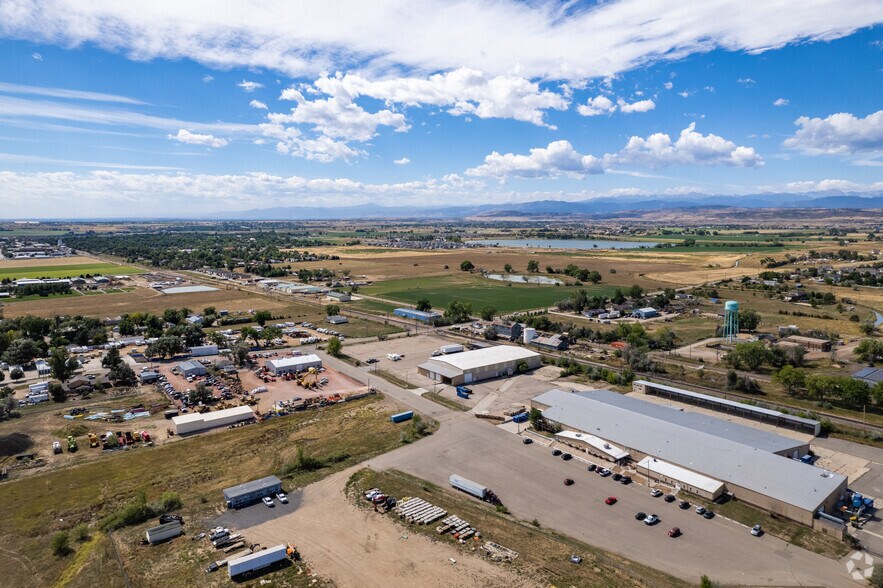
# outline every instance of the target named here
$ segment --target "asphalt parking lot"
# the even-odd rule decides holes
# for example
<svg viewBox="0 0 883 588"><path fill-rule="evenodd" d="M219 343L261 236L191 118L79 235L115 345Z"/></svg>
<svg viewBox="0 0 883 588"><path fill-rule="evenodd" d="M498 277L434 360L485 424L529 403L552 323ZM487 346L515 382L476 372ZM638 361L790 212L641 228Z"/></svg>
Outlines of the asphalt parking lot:
<svg viewBox="0 0 883 588"><path fill-rule="evenodd" d="M268 507L260 501L245 507L237 509L227 509L215 518L213 525L227 527L233 532L238 532L290 513L296 510L301 502L302 494L301 489L287 494L289 504L283 504L274 498L274 507Z"/></svg>
<svg viewBox="0 0 883 588"><path fill-rule="evenodd" d="M451 420L434 435L420 442L373 459L368 463L378 469L397 468L447 488L450 474L459 474L492 488L514 515L524 520L537 519L541 524L578 539L667 571L693 583L706 573L724 584L789 586L799 585L854 586L841 563L792 546L772 536L752 537L747 527L719 516L707 521L692 509L684 510L651 496L648 486L637 483L625 486L587 471L584 463L578 460L564 461L551 455L551 449L538 443L524 445L519 437L465 414ZM633 518L637 511L657 514L661 521L650 528ZM684 535L674 539L667 536L667 531L677 525ZM617 497L617 504L609 506L603 502L610 494ZM572 486L564 486L564 478L576 480Z"/></svg>

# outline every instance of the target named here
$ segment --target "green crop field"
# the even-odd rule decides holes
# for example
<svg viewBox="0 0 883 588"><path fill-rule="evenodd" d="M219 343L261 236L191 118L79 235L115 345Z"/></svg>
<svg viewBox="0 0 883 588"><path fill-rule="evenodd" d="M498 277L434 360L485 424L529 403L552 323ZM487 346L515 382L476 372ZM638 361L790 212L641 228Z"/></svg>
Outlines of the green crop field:
<svg viewBox="0 0 883 588"><path fill-rule="evenodd" d="M0 269L0 280L7 278L12 280L26 278L68 278L88 274L94 275L98 274L123 275L144 273L144 270L130 266L124 266L111 263L97 262L86 264L62 265L34 265Z"/></svg>
<svg viewBox="0 0 883 588"><path fill-rule="evenodd" d="M568 297L577 288L561 286L507 284L472 275L447 275L422 278L412 278L387 281L364 287L362 291L367 294L414 304L418 299L427 298L436 309L448 306L453 300L471 304L475 312L487 305L491 305L501 312L510 312L551 306ZM608 285L584 286L590 295L612 295L617 287Z"/></svg>

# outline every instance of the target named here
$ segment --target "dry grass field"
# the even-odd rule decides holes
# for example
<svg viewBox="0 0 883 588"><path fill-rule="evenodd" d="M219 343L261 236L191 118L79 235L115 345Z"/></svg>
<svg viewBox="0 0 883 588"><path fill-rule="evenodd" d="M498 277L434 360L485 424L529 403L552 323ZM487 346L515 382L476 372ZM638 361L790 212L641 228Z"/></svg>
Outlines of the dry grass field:
<svg viewBox="0 0 883 588"><path fill-rule="evenodd" d="M0 269L4 270L7 269L32 268L43 266L60 266L77 265L94 264L97 260L93 258L84 256L72 256L68 257L47 259L4 259L0 260Z"/></svg>

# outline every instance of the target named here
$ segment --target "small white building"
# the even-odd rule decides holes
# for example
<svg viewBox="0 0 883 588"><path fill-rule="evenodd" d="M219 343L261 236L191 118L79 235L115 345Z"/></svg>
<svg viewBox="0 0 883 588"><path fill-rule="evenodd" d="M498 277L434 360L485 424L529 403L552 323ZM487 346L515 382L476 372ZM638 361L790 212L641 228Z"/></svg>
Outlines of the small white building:
<svg viewBox="0 0 883 588"><path fill-rule="evenodd" d="M335 315L325 318L327 323L335 325L348 323L347 317L339 315Z"/></svg>
<svg viewBox="0 0 883 588"><path fill-rule="evenodd" d="M305 371L311 368L317 368L322 367L322 362L320 357L314 354L309 355L283 358L271 360L266 363L267 368L275 375L282 375L288 373L297 373Z"/></svg>
<svg viewBox="0 0 883 588"><path fill-rule="evenodd" d="M197 361L191 361L193 360L179 363L177 367L180 374L185 377L203 376L207 374L206 367L201 364Z"/></svg>
<svg viewBox="0 0 883 588"><path fill-rule="evenodd" d="M38 376L42 377L51 375L51 369L49 363L42 359L37 359L35 362L35 366Z"/></svg>
<svg viewBox="0 0 883 588"><path fill-rule="evenodd" d="M434 357L417 367L419 373L435 381L455 385L474 382L491 378L511 376L518 373L519 365L525 364L528 370L535 369L541 366L541 357L538 353L519 347L508 345L500 345L451 355Z"/></svg>

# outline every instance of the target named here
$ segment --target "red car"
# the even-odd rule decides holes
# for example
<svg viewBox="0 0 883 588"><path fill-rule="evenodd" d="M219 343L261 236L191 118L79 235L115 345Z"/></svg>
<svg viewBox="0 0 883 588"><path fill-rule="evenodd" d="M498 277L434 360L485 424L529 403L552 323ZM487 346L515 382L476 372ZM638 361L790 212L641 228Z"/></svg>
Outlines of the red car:
<svg viewBox="0 0 883 588"><path fill-rule="evenodd" d="M564 479L564 484L565 486L569 486L574 484L574 480L569 478L565 478L567 479Z"/></svg>
<svg viewBox="0 0 883 588"><path fill-rule="evenodd" d="M668 536L673 538L681 535L681 530L677 527L673 527L675 528L670 529L668 533Z"/></svg>
<svg viewBox="0 0 883 588"><path fill-rule="evenodd" d="M617 498L613 496L609 497L605 499L605 504L609 505L613 505L617 502Z"/></svg>

